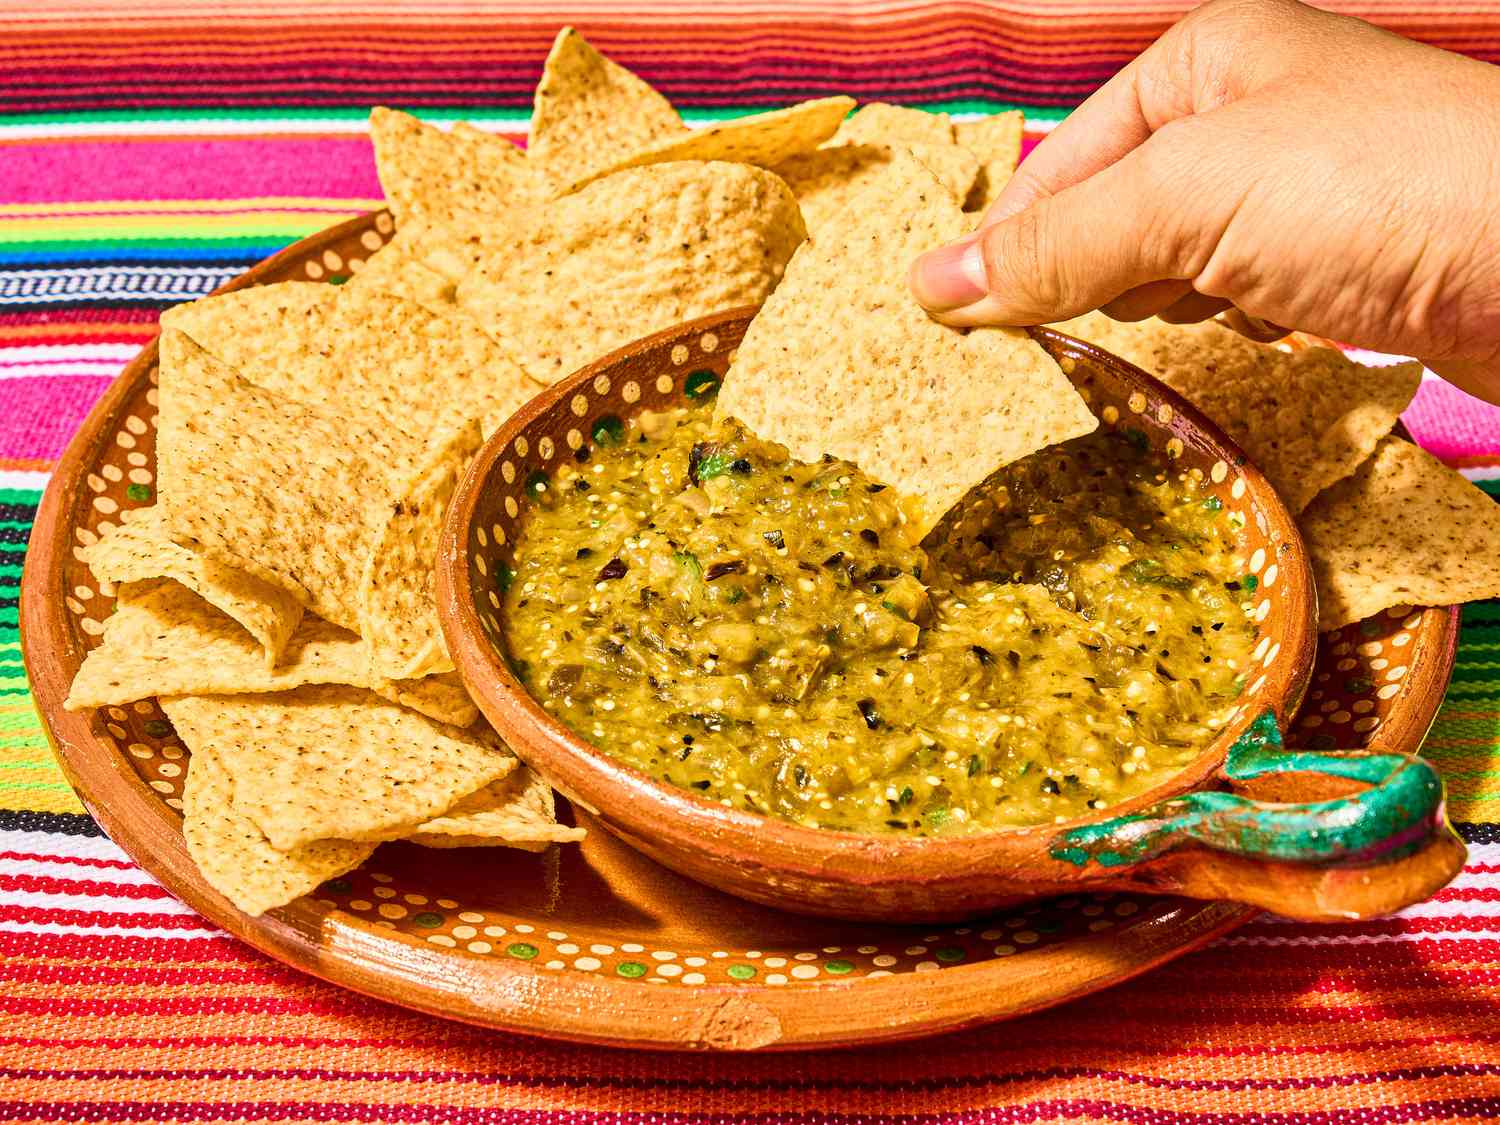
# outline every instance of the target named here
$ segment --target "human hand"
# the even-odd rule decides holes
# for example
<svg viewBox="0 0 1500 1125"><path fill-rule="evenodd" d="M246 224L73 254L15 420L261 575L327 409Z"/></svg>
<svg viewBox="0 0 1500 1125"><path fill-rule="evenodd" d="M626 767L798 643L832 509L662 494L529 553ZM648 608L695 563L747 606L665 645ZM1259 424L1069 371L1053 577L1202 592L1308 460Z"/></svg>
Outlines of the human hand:
<svg viewBox="0 0 1500 1125"><path fill-rule="evenodd" d="M1190 13L1090 98L1035 149L983 219L978 233L918 258L911 278L914 295L944 323L1028 325L1060 320L1097 308L1120 320L1196 321L1235 307L1250 317L1379 350L1413 355L1470 392L1500 402L1500 69L1396 37L1365 23L1282 0L1215 0Z"/></svg>

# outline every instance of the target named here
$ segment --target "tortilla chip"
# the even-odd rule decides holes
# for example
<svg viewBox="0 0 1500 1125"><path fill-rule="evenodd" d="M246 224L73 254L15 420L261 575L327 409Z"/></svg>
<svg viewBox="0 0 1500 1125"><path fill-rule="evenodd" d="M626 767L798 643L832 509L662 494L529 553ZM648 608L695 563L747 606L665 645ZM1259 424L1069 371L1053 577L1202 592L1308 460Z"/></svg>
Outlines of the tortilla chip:
<svg viewBox="0 0 1500 1125"><path fill-rule="evenodd" d="M440 450L434 450L430 463L397 492L394 502L390 503L372 542L359 593L360 631L368 643L374 675L382 679L405 680L453 669L438 621L435 590L435 567L439 539L448 503L465 468L482 442L479 423L472 420Z"/></svg>
<svg viewBox="0 0 1500 1125"><path fill-rule="evenodd" d="M717 311L761 302L779 281L786 262L806 234L796 202L785 184L772 173L737 164L685 162L637 169L609 177L553 204L518 243L490 257L457 287L459 304L496 340L511 348L528 376L553 383L617 347L661 329Z"/></svg>
<svg viewBox="0 0 1500 1125"><path fill-rule="evenodd" d="M130 518L83 551L82 558L98 579L114 583L127 583L167 577L190 589L239 624L260 647L258 662L267 671L279 660L303 615L302 603L280 587L253 577L244 571L207 558L170 540L166 533L160 504L130 512Z"/></svg>
<svg viewBox="0 0 1500 1125"><path fill-rule="evenodd" d="M169 536L215 561L240 568L291 593L328 621L358 631L360 622L357 593L369 546L385 516L387 503L416 465L409 452L392 449L386 436L250 384L180 332L168 330L161 339L158 471L164 525Z"/></svg>
<svg viewBox="0 0 1500 1125"><path fill-rule="evenodd" d="M1412 443L1390 435L1380 441L1373 455L1353 475L1337 483L1314 500L1298 522L1313 564L1318 592L1320 630L1332 630L1398 605L1441 606L1500 596L1500 505L1469 481Z"/></svg>
<svg viewBox="0 0 1500 1125"><path fill-rule="evenodd" d="M978 173L965 202L965 211L983 212L993 204L1014 173L1020 161L1024 121L1022 111L1013 110L974 120L955 123L954 130L957 143L972 153L979 161Z"/></svg>
<svg viewBox="0 0 1500 1125"><path fill-rule="evenodd" d="M688 132L668 100L633 73L601 55L572 27L561 28L549 53L535 95L531 131L527 149L530 162L556 192L589 178L641 149Z"/></svg>
<svg viewBox="0 0 1500 1125"><path fill-rule="evenodd" d="M955 145L938 146L917 144L900 145L852 144L821 148L796 157L773 169L789 186L797 200L808 231L813 234L829 222L842 221L852 200L886 175L894 148L900 148L915 156L960 201L966 195L978 169L977 161L971 154Z"/></svg>
<svg viewBox="0 0 1500 1125"><path fill-rule="evenodd" d="M190 755L183 796L183 832L187 850L207 882L245 913L254 916L299 898L326 881L358 867L374 850L375 844L328 839L315 841L287 852L273 848L262 831L234 805L232 782L211 746L204 745Z"/></svg>
<svg viewBox="0 0 1500 1125"><path fill-rule="evenodd" d="M65 706L68 711L123 704L160 695L254 694L285 691L308 684L337 684L364 687L437 720L461 727L471 724L479 714L455 675L394 682L371 678L368 648L360 637L311 615L304 616L275 671L266 668L261 649L237 623L176 581L159 579L122 586L115 611L106 619L101 644L87 654L73 682Z"/></svg>
<svg viewBox="0 0 1500 1125"><path fill-rule="evenodd" d="M175 697L161 699L161 706L194 756L205 746L215 753L234 782L234 806L264 832L272 847L284 853L321 839L380 841L408 835L413 827L447 811L462 798L510 773L519 764L512 754L461 729L445 726L353 687L311 686L276 695Z"/></svg>
<svg viewBox="0 0 1500 1125"><path fill-rule="evenodd" d="M553 843L577 842L585 837L585 829L557 824L552 788L536 774L523 765L510 775L465 798L443 815L419 826L407 839L427 847L442 848L489 846L507 846L529 851L541 851Z"/></svg>
<svg viewBox="0 0 1500 1125"><path fill-rule="evenodd" d="M1119 323L1098 312L1052 326L1094 343L1158 377L1218 423L1264 473L1293 513L1302 511L1320 491L1352 473L1391 429L1421 384L1421 365L1413 363L1377 368L1358 364L1333 348L1319 347L1290 351L1251 341L1216 322L1179 326L1152 319L1136 323Z"/></svg>
<svg viewBox="0 0 1500 1125"><path fill-rule="evenodd" d="M371 132L379 178L391 211L401 223L414 218L449 220L461 215L501 215L514 206L542 198L544 190L523 151L509 141L460 122L447 132L404 112L375 106L370 113Z"/></svg>
<svg viewBox="0 0 1500 1125"><path fill-rule="evenodd" d="M443 445L469 419L497 412L509 415L538 392L509 355L466 316L441 316L411 301L367 288L341 288L311 283L286 282L208 297L169 311L162 322L180 330L254 384L373 428ZM335 301L308 301L307 288L336 293Z"/></svg>
<svg viewBox="0 0 1500 1125"><path fill-rule="evenodd" d="M715 123L679 138L663 140L572 182L568 190L574 192L597 178L627 169L660 163L684 161L719 161L773 168L802 153L811 151L835 131L840 121L855 104L852 98L838 96L807 101L787 108Z"/></svg>
<svg viewBox="0 0 1500 1125"><path fill-rule="evenodd" d="M448 238L451 231L461 228L454 224L412 219L402 224L390 241L368 259L364 268L345 283L344 290L354 292L372 290L415 302L436 315L451 316L459 312L455 300L456 283L475 263L470 263L451 277L427 259L435 243Z"/></svg>
<svg viewBox="0 0 1500 1125"><path fill-rule="evenodd" d="M829 141L828 145L867 144L884 145L907 144L950 145L955 142L955 128L948 114L904 107L882 102L874 102L864 105L842 122Z"/></svg>
<svg viewBox="0 0 1500 1125"><path fill-rule="evenodd" d="M962 495L996 469L1037 450L1093 430L1098 422L1051 358L1022 331L1009 329L956 330L931 320L907 291L907 270L918 253L961 236L969 225L958 205L914 157L896 152L884 176L851 206L847 220L805 244L792 259L783 282L751 324L719 395L718 415L737 417L761 437L787 445L795 457L814 462L825 452L852 461L874 477L923 502L916 530L924 535Z"/></svg>

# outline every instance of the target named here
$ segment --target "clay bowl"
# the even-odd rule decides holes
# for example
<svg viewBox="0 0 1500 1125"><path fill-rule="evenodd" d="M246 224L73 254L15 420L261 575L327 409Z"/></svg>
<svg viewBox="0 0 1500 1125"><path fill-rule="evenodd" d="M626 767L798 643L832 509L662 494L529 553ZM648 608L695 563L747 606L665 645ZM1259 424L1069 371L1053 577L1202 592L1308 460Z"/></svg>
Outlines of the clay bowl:
<svg viewBox="0 0 1500 1125"><path fill-rule="evenodd" d="M1261 635L1244 695L1218 739L1178 776L1138 798L1078 821L951 838L913 839L810 829L721 806L654 779L603 754L548 715L507 668L498 577L509 566L533 489L628 417L714 393L755 310L739 310L687 324L626 347L557 384L522 410L486 443L454 496L439 553L438 598L446 641L470 692L496 730L562 792L626 842L678 872L750 900L804 913L893 922L959 920L1027 899L1082 890L1142 890L1239 901L1310 919L1356 918L1388 912L1431 894L1456 872L1463 850L1442 816L1442 785L1425 762L1402 754L1286 752L1279 736L1301 704L1315 653L1315 595L1305 551L1292 519L1263 477L1219 430L1174 393L1128 363L1080 341L1040 328L1036 337L1057 358L1106 427L1131 428L1196 474L1243 527L1245 571L1256 578L1251 611Z"/></svg>

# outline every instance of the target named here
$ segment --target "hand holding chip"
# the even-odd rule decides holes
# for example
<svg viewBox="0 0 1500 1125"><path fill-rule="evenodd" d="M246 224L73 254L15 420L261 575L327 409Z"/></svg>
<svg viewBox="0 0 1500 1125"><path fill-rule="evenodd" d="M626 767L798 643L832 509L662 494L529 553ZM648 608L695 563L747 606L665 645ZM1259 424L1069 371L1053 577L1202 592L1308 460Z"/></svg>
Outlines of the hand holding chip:
<svg viewBox="0 0 1500 1125"><path fill-rule="evenodd" d="M912 270L912 290L939 320L953 325L1046 323L1098 308L1119 320L1199 321L1233 308L1250 320L1285 325L1373 349L1414 355L1469 392L1500 402L1500 218L1492 207L1500 158L1500 70L1399 38L1366 24L1288 2L1216 0L1187 16L1081 106L1034 151L986 214L976 234L922 256Z"/></svg>

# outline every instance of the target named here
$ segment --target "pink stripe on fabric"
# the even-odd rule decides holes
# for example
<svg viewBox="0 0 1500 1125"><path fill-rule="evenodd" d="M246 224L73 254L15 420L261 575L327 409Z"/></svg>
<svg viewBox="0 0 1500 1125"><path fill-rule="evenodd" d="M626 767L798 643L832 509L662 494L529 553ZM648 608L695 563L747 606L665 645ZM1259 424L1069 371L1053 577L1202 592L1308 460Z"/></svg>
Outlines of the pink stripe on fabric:
<svg viewBox="0 0 1500 1125"><path fill-rule="evenodd" d="M263 196L319 196L339 198L378 198L381 194L368 138L358 137L302 137L144 140L127 142L96 140L9 145L0 161L0 200L14 204L90 202L100 200L156 200L241 198Z"/></svg>
<svg viewBox="0 0 1500 1125"><path fill-rule="evenodd" d="M1500 407L1483 402L1444 382L1429 379L1422 384L1413 402L1403 416L1403 420L1421 445L1442 460L1454 462L1464 459L1492 457L1500 463Z"/></svg>
<svg viewBox="0 0 1500 1125"><path fill-rule="evenodd" d="M0 428L0 458L19 460L56 460L95 402L110 384L111 379L100 377L37 377L17 377L3 382L5 422Z"/></svg>

